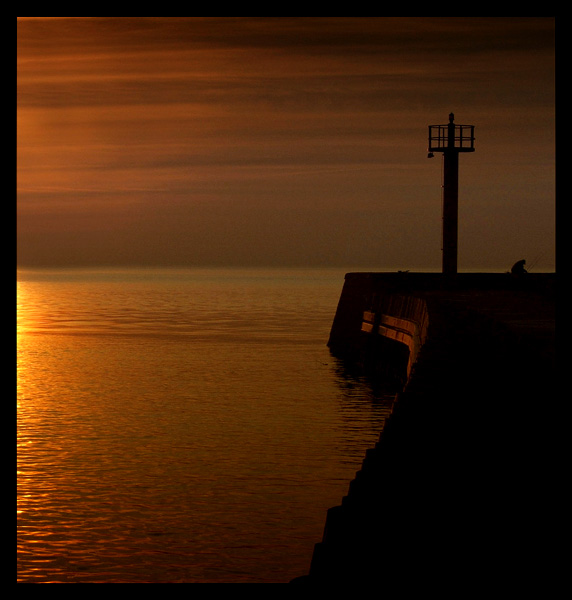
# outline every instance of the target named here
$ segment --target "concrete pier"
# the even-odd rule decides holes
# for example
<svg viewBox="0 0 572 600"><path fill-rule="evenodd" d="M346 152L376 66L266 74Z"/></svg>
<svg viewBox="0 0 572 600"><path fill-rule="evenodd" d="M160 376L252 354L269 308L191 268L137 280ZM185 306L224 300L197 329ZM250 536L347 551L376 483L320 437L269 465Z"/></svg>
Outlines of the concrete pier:
<svg viewBox="0 0 572 600"><path fill-rule="evenodd" d="M309 573L293 583L375 583L383 586L393 582L400 590L457 591L461 598L486 582L498 581L500 586L538 571L554 541L548 500L559 484L545 434L561 396L556 386L555 345L555 274L458 274L451 279L441 274L395 273L350 273L346 277L329 342L332 353L362 366L373 378L389 376L400 388L394 410L374 447L368 451L342 502L328 511L322 540L316 545Z"/></svg>

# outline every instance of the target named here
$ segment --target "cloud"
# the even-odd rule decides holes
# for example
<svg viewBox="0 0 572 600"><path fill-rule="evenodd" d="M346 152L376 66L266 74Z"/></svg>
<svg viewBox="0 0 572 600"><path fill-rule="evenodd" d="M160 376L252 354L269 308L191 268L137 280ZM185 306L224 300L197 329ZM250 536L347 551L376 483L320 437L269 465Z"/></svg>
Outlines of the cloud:
<svg viewBox="0 0 572 600"><path fill-rule="evenodd" d="M425 162L427 124L444 121L453 109L461 122L471 121L477 125L477 153L462 164L464 181L482 189L483 165L505 165L498 185L513 186L515 195L522 193L530 177L553 177L554 66L554 23L552 18L242 17L90 17L23 19L18 21L18 195L20 259L50 254L41 244L53 247L67 229L67 248L80 246L74 230L89 231L90 248L77 249L77 256L114 255L104 250L122 243L144 249L144 235L155 240L184 239L183 230L194 231L194 252L179 242L163 253L170 260L186 260L189 254L207 256L209 240L226 251L227 258L279 255L297 257L303 237L318 255L307 223L314 220L332 257L341 255L335 241L349 238L352 223L362 222L359 211L369 211L370 221L379 225L379 244L394 237L405 205L421 213L434 203L437 232L439 228L439 166ZM301 219L288 219L291 244L281 233L280 224L295 207ZM423 249L430 244L426 227L412 226ZM281 240L282 252L268 252L270 239ZM551 207L554 195L548 189L538 203ZM542 161L546 170L538 173L538 163L523 174L521 165ZM153 223L161 221L163 236L152 236ZM117 241L102 231L122 232ZM50 234L42 243L42 222ZM240 231L229 234L233 222ZM535 139L534 150L525 142Z"/></svg>

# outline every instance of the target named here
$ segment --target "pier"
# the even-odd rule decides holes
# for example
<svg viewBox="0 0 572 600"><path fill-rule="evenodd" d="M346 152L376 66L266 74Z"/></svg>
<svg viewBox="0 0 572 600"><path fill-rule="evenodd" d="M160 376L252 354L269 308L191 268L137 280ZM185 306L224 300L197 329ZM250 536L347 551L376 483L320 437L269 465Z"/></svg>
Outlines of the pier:
<svg viewBox="0 0 572 600"><path fill-rule="evenodd" d="M397 400L376 445L368 450L361 466L339 506L328 509L322 541L317 541L308 571L292 583L375 583L382 587L393 581L405 595L408 589L455 590L463 597L485 581L508 581L534 575L552 548L551 496L559 484L552 445L553 420L562 399L556 386L555 339L555 274L435 274L402 272L396 273L347 273L328 342L332 354L359 367L374 380L386 380L397 389Z"/></svg>

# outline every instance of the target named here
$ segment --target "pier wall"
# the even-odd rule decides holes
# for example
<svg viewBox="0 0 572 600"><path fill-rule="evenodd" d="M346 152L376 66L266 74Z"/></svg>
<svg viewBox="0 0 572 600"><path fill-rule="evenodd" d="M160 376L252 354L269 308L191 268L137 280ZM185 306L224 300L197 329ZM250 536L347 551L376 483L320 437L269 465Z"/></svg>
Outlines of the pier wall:
<svg viewBox="0 0 572 600"><path fill-rule="evenodd" d="M542 559L544 545L550 543L537 495L551 488L551 472L539 452L537 435L543 407L556 397L554 305L555 277L551 274L518 279L508 274L457 276L453 281L438 274L382 273L350 273L346 277L328 343L334 355L358 365L373 377L390 377L398 388L397 401L375 446L369 449L341 504L328 510L322 541L317 542L308 575L295 579L294 583L396 583L404 594L408 588L441 590L461 583L463 591L471 591L471 583L495 577L516 577Z"/></svg>
<svg viewBox="0 0 572 600"><path fill-rule="evenodd" d="M370 375L393 380L394 384L401 388L409 378L412 367L427 336L429 318L426 301L420 294L404 285L406 274L381 278L375 274L347 274L328 342L329 347L333 354L359 365Z"/></svg>

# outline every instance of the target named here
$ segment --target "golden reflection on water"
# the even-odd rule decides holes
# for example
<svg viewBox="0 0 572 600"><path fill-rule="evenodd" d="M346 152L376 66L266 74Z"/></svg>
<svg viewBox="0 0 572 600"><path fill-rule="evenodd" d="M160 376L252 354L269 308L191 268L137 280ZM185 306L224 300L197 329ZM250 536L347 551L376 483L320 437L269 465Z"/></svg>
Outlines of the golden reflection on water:
<svg viewBox="0 0 572 600"><path fill-rule="evenodd" d="M29 304L27 287L25 283L18 281L17 286L17 487L17 515L24 513L26 504L32 501L32 494L28 492L26 482L28 478L34 476L32 466L23 464L20 459L26 454L25 447L34 443L26 433L27 426L23 426L21 419L25 417L26 421L30 420L30 408L26 402L26 392L31 386L28 361L24 358L27 353L26 347L30 341L26 332L27 325L26 314L26 308Z"/></svg>
<svg viewBox="0 0 572 600"><path fill-rule="evenodd" d="M71 558L89 539L89 534L78 535L81 524L81 506L90 495L89 485L82 485L83 473L90 472L90 457L87 447L91 429L89 410L81 414L84 407L76 400L84 396L89 384L85 380L85 374L73 357L82 355L81 338L45 334L54 329L54 315L62 305L51 287L40 285L36 282L17 281L17 560L19 581L74 581L75 564L83 561Z"/></svg>
<svg viewBox="0 0 572 600"><path fill-rule="evenodd" d="M166 280L161 284L133 278L128 285L107 279L62 278L17 281L17 450L18 580L24 582L173 582L285 582L307 570L313 547L322 535L326 509L340 502L367 449L377 437L384 413L355 387L344 389L325 346L339 287L336 282L331 300L325 301L323 288L312 285L232 284Z"/></svg>

